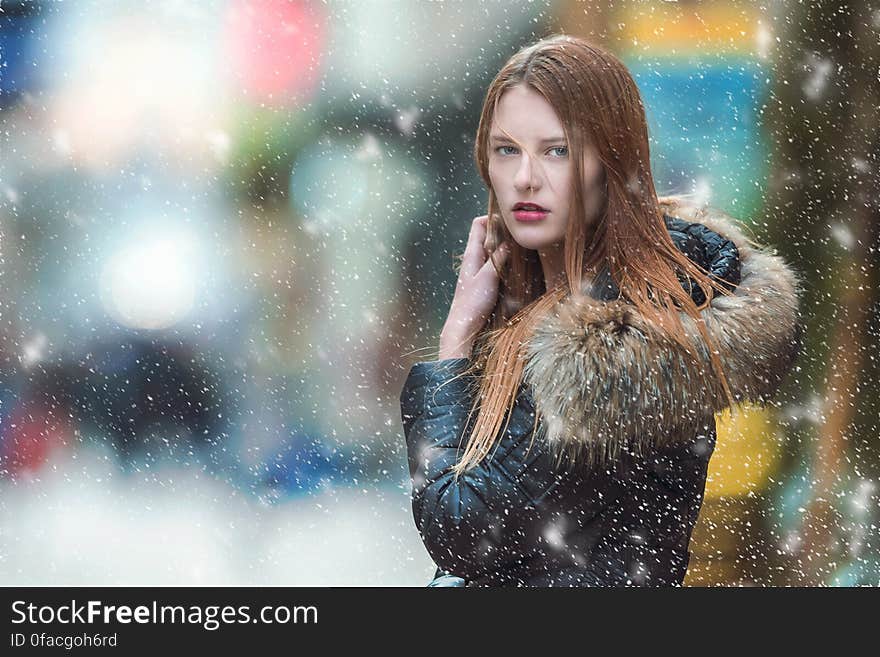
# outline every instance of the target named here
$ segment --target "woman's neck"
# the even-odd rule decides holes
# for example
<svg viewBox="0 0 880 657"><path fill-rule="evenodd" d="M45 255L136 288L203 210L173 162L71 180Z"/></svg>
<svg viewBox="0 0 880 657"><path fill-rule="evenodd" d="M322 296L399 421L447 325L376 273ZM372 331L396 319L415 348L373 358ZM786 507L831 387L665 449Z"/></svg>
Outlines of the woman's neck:
<svg viewBox="0 0 880 657"><path fill-rule="evenodd" d="M564 249L561 245L557 247L552 247L538 252L543 272L545 284L545 289L549 290L563 283L566 277L564 257Z"/></svg>

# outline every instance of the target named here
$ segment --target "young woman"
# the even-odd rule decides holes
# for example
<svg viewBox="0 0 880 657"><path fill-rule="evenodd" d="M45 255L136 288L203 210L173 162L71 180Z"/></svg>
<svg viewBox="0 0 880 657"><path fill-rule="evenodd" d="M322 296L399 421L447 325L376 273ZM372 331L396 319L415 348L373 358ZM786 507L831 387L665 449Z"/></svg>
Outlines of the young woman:
<svg viewBox="0 0 880 657"><path fill-rule="evenodd" d="M514 54L489 86L474 145L477 165L489 192L488 214L473 221L450 311L440 336L439 360L414 364L400 395L411 477L414 522L438 569L430 586L572 586L681 585L689 559L689 540L702 503L708 463L716 438L714 413L741 402L768 403L799 352L798 278L774 251L755 245L727 215L674 198L658 199L651 174L645 113L636 85L626 67L609 52L582 40L559 34Z"/></svg>

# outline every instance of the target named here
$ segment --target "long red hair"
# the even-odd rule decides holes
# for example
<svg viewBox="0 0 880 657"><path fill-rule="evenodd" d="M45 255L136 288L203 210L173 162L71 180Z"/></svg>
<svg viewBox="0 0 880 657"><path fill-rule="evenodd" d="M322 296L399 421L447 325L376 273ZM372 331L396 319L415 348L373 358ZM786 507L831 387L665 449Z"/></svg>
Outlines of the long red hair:
<svg viewBox="0 0 880 657"><path fill-rule="evenodd" d="M622 295L667 335L697 358L697 350L685 336L678 312L685 312L694 319L709 349L712 366L731 405L733 399L713 345L701 321L699 310L675 273L682 272L694 279L710 302L714 289L724 294L730 293L676 248L666 227L650 168L648 133L644 107L636 83L623 63L611 53L581 38L556 34L513 54L489 86L484 102L475 141L475 162L489 192L487 250L491 255L503 240L510 244L511 252L501 276L499 298L489 320L475 339L471 366L464 375L478 374L479 388L471 415L478 413L461 459L453 469L457 476L484 460L503 433L502 423L514 404L523 377L524 361L521 350L539 320L563 299L584 289L581 284L594 278L604 262ZM574 174L564 252L566 283L554 289L546 290L538 253L518 246L505 229L489 177L489 131L500 99L507 88L524 83L551 103L564 126ZM606 184L605 201L589 240L583 188L582 156L588 143L603 163Z"/></svg>

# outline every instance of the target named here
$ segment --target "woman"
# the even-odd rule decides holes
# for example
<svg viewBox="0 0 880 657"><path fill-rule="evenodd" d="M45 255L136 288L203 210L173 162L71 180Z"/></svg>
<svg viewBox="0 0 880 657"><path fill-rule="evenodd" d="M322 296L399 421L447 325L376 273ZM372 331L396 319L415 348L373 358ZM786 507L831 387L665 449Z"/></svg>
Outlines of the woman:
<svg viewBox="0 0 880 657"><path fill-rule="evenodd" d="M708 463L715 444L715 413L741 402L767 403L791 367L799 350L798 279L781 258L751 241L726 215L673 198L658 199L651 174L645 113L636 85L624 65L611 54L581 39L560 35L540 41L513 56L489 86L474 147L477 164L489 191L488 214L473 221L450 311L440 337L439 360L414 364L400 395L412 482L412 504L417 528L438 569L432 585L576 586L681 585L688 565L690 536L702 502Z"/></svg>

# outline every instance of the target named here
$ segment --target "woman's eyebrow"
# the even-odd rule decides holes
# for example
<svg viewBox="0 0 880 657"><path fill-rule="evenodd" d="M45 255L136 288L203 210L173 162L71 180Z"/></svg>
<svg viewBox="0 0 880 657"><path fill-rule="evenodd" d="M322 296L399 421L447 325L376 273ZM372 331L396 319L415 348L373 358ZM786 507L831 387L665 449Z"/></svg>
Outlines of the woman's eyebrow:
<svg viewBox="0 0 880 657"><path fill-rule="evenodd" d="M566 140L564 136L559 136L557 137L552 137L539 140L538 144L543 144L557 142L565 142ZM491 135L489 140L500 142L500 141L514 143L511 139L505 136L501 135Z"/></svg>

